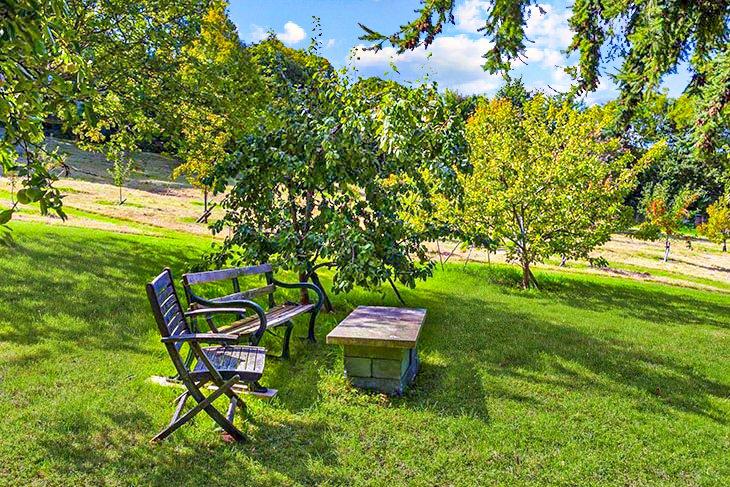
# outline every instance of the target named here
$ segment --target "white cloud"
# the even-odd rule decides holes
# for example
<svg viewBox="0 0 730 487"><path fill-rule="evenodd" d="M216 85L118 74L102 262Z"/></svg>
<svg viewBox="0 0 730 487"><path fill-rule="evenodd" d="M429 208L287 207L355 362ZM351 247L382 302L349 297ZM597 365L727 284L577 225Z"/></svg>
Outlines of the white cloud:
<svg viewBox="0 0 730 487"><path fill-rule="evenodd" d="M306 34L303 28L297 24L291 21L287 21L284 26L284 32L277 32L277 36L283 43L292 45L296 44L305 38Z"/></svg>
<svg viewBox="0 0 730 487"><path fill-rule="evenodd" d="M409 80L427 74L442 86L452 88L464 94L482 93L491 91L500 84L501 77L485 73L482 68L484 61L482 56L493 44L483 37L475 39L463 34L453 36L438 36L428 50L418 49L398 54L393 47L388 46L377 52L364 50L362 44L350 51L355 65L358 69L371 71L377 69L387 70L392 62Z"/></svg>
<svg viewBox="0 0 730 487"><path fill-rule="evenodd" d="M335 46L336 42L337 41L333 38L330 38L326 43L326 48L331 48Z"/></svg>
<svg viewBox="0 0 730 487"><path fill-rule="evenodd" d="M479 79L457 84L451 87L450 88L459 93L467 95L474 94L481 94L490 93L500 86L502 81L501 78L489 75L487 73L483 73L482 78L484 79Z"/></svg>
<svg viewBox="0 0 730 487"><path fill-rule="evenodd" d="M481 0L467 0L455 9L454 14L456 26L459 30L473 33L485 25L487 12L491 7L489 1Z"/></svg>
<svg viewBox="0 0 730 487"><path fill-rule="evenodd" d="M294 45L298 43L306 37L306 33L302 27L292 21L287 21L284 25L283 32L276 32L276 37L284 43L290 45ZM258 42L264 40L268 35L269 31L261 26L253 24L249 33L247 39L253 42Z"/></svg>
<svg viewBox="0 0 730 487"><path fill-rule="evenodd" d="M253 42L257 42L261 41L266 38L268 34L266 30L262 27L257 25L252 25L251 30L247 36L248 40Z"/></svg>
<svg viewBox="0 0 730 487"><path fill-rule="evenodd" d="M532 6L527 9L527 20L525 29L525 33L528 39L534 42L534 46L539 48L566 49L572 38L572 32L569 27L568 20L571 14L568 8L557 9L553 6L548 4L539 4L541 5ZM544 15L540 10L545 11Z"/></svg>

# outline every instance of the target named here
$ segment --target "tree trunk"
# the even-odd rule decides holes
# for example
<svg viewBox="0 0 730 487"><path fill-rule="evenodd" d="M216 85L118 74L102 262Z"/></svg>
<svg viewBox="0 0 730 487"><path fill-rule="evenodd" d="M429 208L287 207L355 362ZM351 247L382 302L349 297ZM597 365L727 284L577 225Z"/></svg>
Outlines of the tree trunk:
<svg viewBox="0 0 730 487"><path fill-rule="evenodd" d="M333 306L326 291L319 278L317 272L312 272L311 277L312 283L316 285L322 291L323 295L323 304L325 311L329 312L333 312Z"/></svg>
<svg viewBox="0 0 730 487"><path fill-rule="evenodd" d="M561 267L565 267L567 259L568 258L564 255L561 255L561 262L559 266Z"/></svg>
<svg viewBox="0 0 730 487"><path fill-rule="evenodd" d="M523 289L529 289L530 287L530 278L531 270L530 272L529 262L523 261L522 264L523 276L522 281L522 285Z"/></svg>
<svg viewBox="0 0 730 487"><path fill-rule="evenodd" d="M466 259L464 263L464 269L465 269L470 259L472 252L474 248L474 245L471 245Z"/></svg>
<svg viewBox="0 0 730 487"><path fill-rule="evenodd" d="M120 184L119 189L119 205L122 205L124 203L123 198L122 190L122 186Z"/></svg>
<svg viewBox="0 0 730 487"><path fill-rule="evenodd" d="M727 240L725 237L723 240L722 252L727 252Z"/></svg>
<svg viewBox="0 0 730 487"><path fill-rule="evenodd" d="M444 270L444 265L443 258L440 247L440 244L438 240L436 240L437 250L439 258L439 260L441 265L441 269Z"/></svg>
<svg viewBox="0 0 730 487"><path fill-rule="evenodd" d="M307 289L302 288L301 290L300 288L300 303L303 305L309 304L309 298ZM307 274L305 273L300 272L299 275L299 282L306 282L307 280Z"/></svg>
<svg viewBox="0 0 730 487"><path fill-rule="evenodd" d="M405 306L406 304L395 284L391 277L387 278L391 286L395 293L398 300L401 304L401 305Z"/></svg>
<svg viewBox="0 0 730 487"><path fill-rule="evenodd" d="M668 260L669 255L670 251L670 239L669 235L666 236L665 245L665 251L663 261L666 263Z"/></svg>
<svg viewBox="0 0 730 487"><path fill-rule="evenodd" d="M204 223L208 223L208 191L207 187L205 188L204 189L204 214L203 221Z"/></svg>

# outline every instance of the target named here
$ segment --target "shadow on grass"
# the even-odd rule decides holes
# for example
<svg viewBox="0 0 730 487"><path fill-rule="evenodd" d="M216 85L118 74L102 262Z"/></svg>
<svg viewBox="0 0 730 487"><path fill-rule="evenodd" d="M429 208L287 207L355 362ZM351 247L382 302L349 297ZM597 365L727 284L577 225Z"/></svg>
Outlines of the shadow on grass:
<svg viewBox="0 0 730 487"><path fill-rule="evenodd" d="M683 293L677 293L671 286L659 284L650 284L630 281L614 278L609 281L601 280L590 280L575 276L568 277L549 273L538 273L539 291L525 292L519 288L520 276L518 269L505 266L485 266L481 268L469 267L465 272L472 277L499 285L501 292L527 299L553 300L568 306L598 312L618 310L622 315L658 324L683 325L710 325L730 329L730 300L725 304L694 298ZM717 317L729 317L724 321Z"/></svg>
<svg viewBox="0 0 730 487"><path fill-rule="evenodd" d="M203 435L209 436L209 440L191 441L186 437L191 431L180 430L162 443L150 444L136 432L158 430L162 428L142 411L103 411L96 417L77 415L65 418L64 423L73 422L72 430L62 432L46 431L44 436L38 440L48 459L54 466L55 474L67 478L75 477L86 478L112 478L118 476L126 482L135 483L135 477L146 485L229 485L234 478L244 485L256 474L255 470L264 469L268 478L273 471L289 482L311 485L333 483L336 479L312 464L313 458L329 466L337 464L337 457L323 432L333 429L331 425L315 421L307 422L295 419L291 421L274 423L251 421L257 432L251 433L251 428L243 427L244 431L249 430L247 442L230 444L222 441L207 417L201 420L206 423L197 429L205 428ZM202 413L183 428L191 428L206 415ZM112 464L115 472L107 471Z"/></svg>
<svg viewBox="0 0 730 487"><path fill-rule="evenodd" d="M730 273L730 268L724 268L726 267L712 265L708 266L685 260L676 258L670 258L670 261L672 261L699 268L711 271L727 273Z"/></svg>
<svg viewBox="0 0 730 487"><path fill-rule="evenodd" d="M476 376L483 374L493 377L507 377L528 382L551 384L568 390L591 389L600 392L618 391L623 395L636 398L639 408L675 409L704 416L726 425L728 419L723 411L715 407L712 399L730 398L730 386L699 375L692 368L660 354L638 349L636 345L622 340L600 338L575 328L534 316L529 313L495 305L483 299L431 291L421 291L417 305L430 308L430 316L422 340L422 351L447 357L447 366L438 365L438 370L445 369L449 379L422 385L428 389L410 401L411 406L448 410L447 404L459 403L473 409L475 417L489 417L484 411L484 402L489 396L539 403L539 397L510 397L511 392L488 387L481 391ZM628 312L649 321L659 312L663 323L681 325L687 322L718 325L717 321L692 319L690 311L682 311L689 304L715 307L714 312L721 313L726 307L632 287L624 287L614 290L609 286L565 279L563 289L552 285L548 297L562 301L569 306L607 309L613 306L623 310L625 306L642 306ZM560 362L572 363L590 372L585 374L565 367ZM452 310L470 310L468 315L454 319ZM425 378L431 373L427 362L423 369ZM541 293L524 293L538 298ZM448 308L438 304L448 302Z"/></svg>
<svg viewBox="0 0 730 487"><path fill-rule="evenodd" d="M151 280L166 264L178 270L185 261L184 252L177 250L157 255L150 253L150 248L126 239L109 236L86 244L73 239L53 238L54 234L33 234L33 242L19 241L16 247L8 252L9 262L24 265L22 272L0 267L4 277L0 286L0 294L12 304L0 312L0 321L8 324L0 334L0 340L23 345L30 345L49 340L62 342L70 346L91 347L102 349L140 351L135 345L139 336L152 329L154 324L144 292L144 283Z"/></svg>

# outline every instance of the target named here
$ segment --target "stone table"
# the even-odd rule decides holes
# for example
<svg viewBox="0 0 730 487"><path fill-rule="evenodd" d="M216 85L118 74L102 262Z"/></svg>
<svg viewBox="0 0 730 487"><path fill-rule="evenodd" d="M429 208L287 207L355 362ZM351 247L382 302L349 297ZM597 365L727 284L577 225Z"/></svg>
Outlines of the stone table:
<svg viewBox="0 0 730 487"><path fill-rule="evenodd" d="M346 375L354 386L391 394L402 394L406 387L414 380L419 367L417 351L417 341L426 316L426 309L420 309L369 306L360 306L355 310L327 335L326 343L344 346L344 366Z"/></svg>

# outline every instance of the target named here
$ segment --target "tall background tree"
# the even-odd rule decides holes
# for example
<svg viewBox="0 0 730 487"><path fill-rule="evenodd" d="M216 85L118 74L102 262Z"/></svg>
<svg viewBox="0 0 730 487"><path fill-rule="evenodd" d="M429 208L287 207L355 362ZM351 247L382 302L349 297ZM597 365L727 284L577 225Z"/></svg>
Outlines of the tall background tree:
<svg viewBox="0 0 730 487"><path fill-rule="evenodd" d="M3 128L0 138L0 161L4 170L17 172L23 186L16 196L16 204L38 201L42 213L53 210L64 218L61 193L52 186L62 162L57 153L48 152L44 142L43 123L49 119L61 123L65 130L74 130L82 147L103 151L112 162L121 185L131 156L141 145L155 140L168 141L180 132L177 104L181 95L178 71L183 58L183 50L199 35L202 19L212 2L208 0L142 0L135 2L116 0L51 0L44 2L33 0L6 2L0 8L0 124ZM15 207L0 211L0 224L5 224L12 216Z"/></svg>
<svg viewBox="0 0 730 487"><path fill-rule="evenodd" d="M206 219L209 212L208 197L209 188L204 181L211 176L216 163L223 160L234 148L236 143L253 128L253 124L262 118L262 113L268 101L261 79L251 58L251 53L241 41L235 26L227 15L227 2L217 0L212 2L202 21L200 34L182 50L183 58L176 75L180 84L179 99L170 107L180 125L179 132L173 135L173 149L181 164L174 170L173 177L183 175L195 186L204 190L204 214L202 219Z"/></svg>

